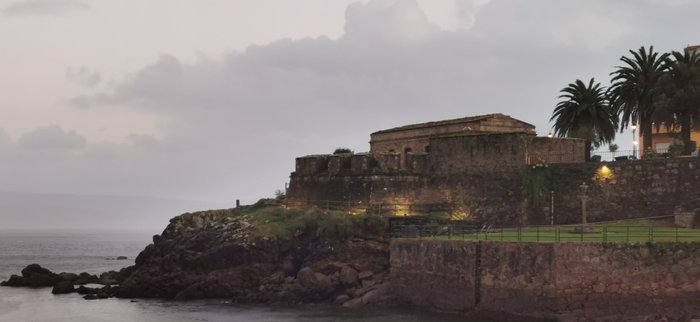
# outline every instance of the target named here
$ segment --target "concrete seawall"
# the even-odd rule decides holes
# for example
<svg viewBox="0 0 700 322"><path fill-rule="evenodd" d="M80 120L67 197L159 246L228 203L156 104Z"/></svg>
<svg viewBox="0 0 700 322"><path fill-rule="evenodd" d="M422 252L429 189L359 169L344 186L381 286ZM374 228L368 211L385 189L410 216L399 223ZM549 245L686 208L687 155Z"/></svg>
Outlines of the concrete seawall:
<svg viewBox="0 0 700 322"><path fill-rule="evenodd" d="M700 243L655 243L639 244L617 243L543 243L509 242L448 241L398 239L392 241L390 254L392 283L396 297L400 302L436 311L459 313L482 310L565 320L589 319L638 319L666 317L678 320L700 319Z"/></svg>

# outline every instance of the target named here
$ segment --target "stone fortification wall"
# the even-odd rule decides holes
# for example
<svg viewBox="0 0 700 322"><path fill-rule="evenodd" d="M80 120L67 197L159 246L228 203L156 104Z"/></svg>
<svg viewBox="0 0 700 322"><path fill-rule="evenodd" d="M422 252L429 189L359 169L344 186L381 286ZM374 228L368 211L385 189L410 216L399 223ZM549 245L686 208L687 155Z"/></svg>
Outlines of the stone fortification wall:
<svg viewBox="0 0 700 322"><path fill-rule="evenodd" d="M580 140L548 139L541 141L525 133L490 133L485 134L442 137L430 139L431 153L408 153L405 164L401 164L400 153L320 155L297 158L296 171L292 174L288 197L292 205L303 206L316 205L325 207L327 201L336 202L336 208L371 209L375 211L379 208L386 210L393 209L389 214L413 214L431 211L448 211L462 218L470 218L492 223L507 224L525 223L525 206L522 187L524 176L528 168L528 151L542 150L541 155L566 149L579 144ZM549 149L548 144L555 146Z"/></svg>
<svg viewBox="0 0 700 322"><path fill-rule="evenodd" d="M575 163L582 163L586 161L585 156L585 141L578 139L555 138L541 137L533 137L528 146L528 164L535 164L539 163L550 164Z"/></svg>
<svg viewBox="0 0 700 322"><path fill-rule="evenodd" d="M700 315L700 243L619 244L605 243L542 243L393 240L391 246L390 257L392 285L398 301L436 311L465 312L475 309L545 317L584 317L589 319L600 318L637 318L667 316L679 319Z"/></svg>
<svg viewBox="0 0 700 322"><path fill-rule="evenodd" d="M552 165L547 168L529 169L528 176L539 176L545 179L543 192L554 190L555 223L578 223L580 219L580 207L579 186L585 181L589 186L587 207L589 221L604 221L631 218L673 215L678 206L690 210L700 208L700 190L696 188L700 178L700 158L686 157L669 159L577 164L573 165ZM542 205L549 205L549 193Z"/></svg>
<svg viewBox="0 0 700 322"><path fill-rule="evenodd" d="M492 223L512 225L526 222L523 189L523 178L528 170L528 151L542 150L540 156L570 148L582 142L578 140L548 139L541 141L525 133L484 134L443 137L430 139L431 153L412 153L407 155L406 164L401 164L400 153L320 155L297 158L296 171L292 174L288 197L293 206L326 206L328 201L336 203L336 208L371 209L375 211L379 208L386 210L395 209L388 214L413 214L432 211L445 211L455 214L460 218L470 218ZM549 149L548 144L555 146Z"/></svg>
<svg viewBox="0 0 700 322"><path fill-rule="evenodd" d="M461 136L434 138L430 140L431 150L429 161L429 169L434 176L456 175L491 174L501 175L524 172L526 163L526 154L529 136L525 134L500 134L487 134L468 136Z"/></svg>

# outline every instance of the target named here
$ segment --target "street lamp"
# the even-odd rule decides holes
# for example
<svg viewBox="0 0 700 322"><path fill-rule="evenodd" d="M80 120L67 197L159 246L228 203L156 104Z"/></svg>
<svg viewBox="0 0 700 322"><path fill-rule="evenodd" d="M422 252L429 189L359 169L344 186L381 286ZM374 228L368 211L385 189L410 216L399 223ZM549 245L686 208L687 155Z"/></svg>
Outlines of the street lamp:
<svg viewBox="0 0 700 322"><path fill-rule="evenodd" d="M587 221L586 203L588 198L587 193L587 191L589 187L584 181L579 187L581 202L582 225L582 228L586 225Z"/></svg>

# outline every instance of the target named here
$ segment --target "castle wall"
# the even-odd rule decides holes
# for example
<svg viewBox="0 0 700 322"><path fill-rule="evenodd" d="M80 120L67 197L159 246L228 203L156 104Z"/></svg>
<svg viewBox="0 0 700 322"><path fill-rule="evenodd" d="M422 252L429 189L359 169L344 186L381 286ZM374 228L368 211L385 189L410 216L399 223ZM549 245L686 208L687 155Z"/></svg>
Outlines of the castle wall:
<svg viewBox="0 0 700 322"><path fill-rule="evenodd" d="M449 135L461 135L470 133L489 132L509 133L518 132L534 135L534 128L533 126L501 114L494 114L481 117L469 118L430 123L429 127L421 124L394 129L376 132L371 134L370 151L373 155L377 155L393 151L400 154L400 162L402 166L406 165L406 150L416 153L423 153L430 152L430 138Z"/></svg>
<svg viewBox="0 0 700 322"><path fill-rule="evenodd" d="M529 143L528 148L528 164L544 163L549 164L574 163L582 163L586 161L585 150L586 148L584 140L576 139L537 137L533 137Z"/></svg>
<svg viewBox="0 0 700 322"><path fill-rule="evenodd" d="M677 158L650 160L620 161L605 163L591 163L564 165L552 165L547 168L531 169L529 176L539 175L548 178L547 190L554 190L555 223L575 223L580 221L580 209L579 186L584 181L590 186L587 194L589 198L587 204L588 220L599 221L644 217L672 215L677 206L690 210L700 208L700 192L697 188L700 177L700 158L694 157ZM603 166L607 167L608 171L604 171ZM550 204L548 196L546 204Z"/></svg>
<svg viewBox="0 0 700 322"><path fill-rule="evenodd" d="M428 167L434 176L450 176L454 175L467 176L474 174L489 174L502 175L508 173L519 173L524 171L529 134L499 134L488 134L434 138L430 140L431 150Z"/></svg>

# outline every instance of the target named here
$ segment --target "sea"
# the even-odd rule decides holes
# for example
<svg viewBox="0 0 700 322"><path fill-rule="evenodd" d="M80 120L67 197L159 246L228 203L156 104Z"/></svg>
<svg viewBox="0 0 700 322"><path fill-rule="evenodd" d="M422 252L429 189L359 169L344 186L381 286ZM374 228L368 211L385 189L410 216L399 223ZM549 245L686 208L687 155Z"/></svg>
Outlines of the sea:
<svg viewBox="0 0 700 322"><path fill-rule="evenodd" d="M78 294L53 295L50 288L24 288L0 287L0 321L59 321L82 322L105 321L110 322L133 321L163 322L196 321L365 321L376 322L465 321L464 317L426 313L407 308L397 309L382 309L374 308L346 309L338 306L322 305L275 306L259 305L242 305L223 300L187 301L141 299L121 299L85 300ZM143 248L150 243L152 236L158 231L140 230L121 231L111 230L0 230L0 280L7 280L11 274L18 274L28 264L36 263L55 272L87 272L93 274L119 269L134 264L134 259ZM119 256L126 256L129 260L114 260Z"/></svg>

